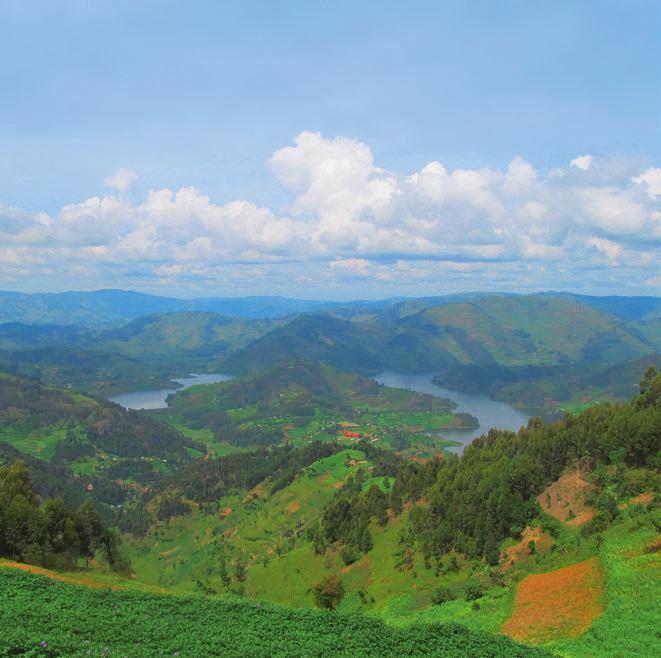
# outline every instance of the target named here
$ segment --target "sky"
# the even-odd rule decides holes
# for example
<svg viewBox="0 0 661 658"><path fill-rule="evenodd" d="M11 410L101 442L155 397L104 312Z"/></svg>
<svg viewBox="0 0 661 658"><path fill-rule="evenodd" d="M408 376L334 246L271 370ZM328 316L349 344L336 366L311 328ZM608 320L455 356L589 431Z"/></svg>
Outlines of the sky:
<svg viewBox="0 0 661 658"><path fill-rule="evenodd" d="M661 0L518 2L509 0L353 1L0 0L0 288L29 292L121 288L183 297L267 294L334 299L416 296L480 290L511 292L566 290L596 294L659 294L661 284Z"/></svg>

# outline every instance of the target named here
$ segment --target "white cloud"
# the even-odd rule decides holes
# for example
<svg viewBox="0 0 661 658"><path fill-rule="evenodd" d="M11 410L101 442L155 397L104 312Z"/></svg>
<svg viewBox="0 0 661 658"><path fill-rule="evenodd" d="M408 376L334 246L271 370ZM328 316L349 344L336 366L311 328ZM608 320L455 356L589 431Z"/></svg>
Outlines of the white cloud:
<svg viewBox="0 0 661 658"><path fill-rule="evenodd" d="M635 166L631 161L610 163L580 155L571 166L582 171L570 176L568 168L542 173L517 155L505 169L452 169L435 159L413 173L396 173L378 167L367 144L345 137L326 139L319 133L302 132L290 146L277 150L270 159L271 170L290 195L290 203L281 213L243 199L218 203L193 187L153 189L140 201L122 194L137 176L129 170L119 170L104 182L117 191L68 204L52 215L0 205L0 281L42 276L46 267L63 278L73 267L90 278L127 276L145 282L154 277L187 286L210 285L221 280L236 282L259 274L266 279L315 287L359 278L363 283L391 281L393 285L421 285L442 278L474 277L472 288L480 288L485 283L508 285L525 275L532 282L538 276L544 287L558 287L565 271L583 285L587 271L599 284L607 280L600 268L626 268L629 284L645 286L658 259L661 234L661 168Z"/></svg>
<svg viewBox="0 0 661 658"><path fill-rule="evenodd" d="M645 184L647 187L647 193L653 200L657 197L661 197L661 168L654 167L650 167L639 176L632 178L633 182L639 184Z"/></svg>
<svg viewBox="0 0 661 658"><path fill-rule="evenodd" d="M622 253L622 247L618 243L604 238L593 237L588 240L588 244L594 247L603 253L609 258L614 259Z"/></svg>
<svg viewBox="0 0 661 658"><path fill-rule="evenodd" d="M104 184L108 187L116 189L121 192L128 188L133 183L137 180L137 175L134 171L124 168L120 168L112 174L104 179Z"/></svg>
<svg viewBox="0 0 661 658"><path fill-rule="evenodd" d="M585 155L579 156L570 161L570 165L581 170L586 171L590 168L593 160L593 156L586 154Z"/></svg>

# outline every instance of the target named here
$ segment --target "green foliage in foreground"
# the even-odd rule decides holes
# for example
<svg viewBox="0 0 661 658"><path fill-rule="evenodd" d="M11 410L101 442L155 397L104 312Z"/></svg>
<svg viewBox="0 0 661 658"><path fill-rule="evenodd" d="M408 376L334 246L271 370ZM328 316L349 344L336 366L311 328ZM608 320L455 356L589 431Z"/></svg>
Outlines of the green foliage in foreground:
<svg viewBox="0 0 661 658"><path fill-rule="evenodd" d="M44 577L2 568L0 579L0 656L83 656L94 655L142 657L161 655L172 656L276 657L293 656L418 656L496 658L550 656L546 652L520 645L506 638L470 631L458 625L413 626L405 629L390 628L380 621L363 615L342 615L329 612L292 610L268 604L235 599L214 599L199 597L162 596L137 592L87 589L52 581Z"/></svg>

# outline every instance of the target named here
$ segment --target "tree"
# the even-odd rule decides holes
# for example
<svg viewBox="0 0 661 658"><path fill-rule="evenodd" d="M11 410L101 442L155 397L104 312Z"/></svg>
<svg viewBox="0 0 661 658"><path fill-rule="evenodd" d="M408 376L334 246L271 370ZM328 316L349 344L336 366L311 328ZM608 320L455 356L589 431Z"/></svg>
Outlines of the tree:
<svg viewBox="0 0 661 658"><path fill-rule="evenodd" d="M89 558L93 557L96 549L99 545L103 532L103 526L99 515L90 500L87 500L76 510L75 521L78 533L80 545L79 546L81 557L85 558L86 564Z"/></svg>
<svg viewBox="0 0 661 658"><path fill-rule="evenodd" d="M332 610L337 608L344 596L345 592L341 578L337 575L333 574L328 576L318 583L313 586L312 590L316 605L320 608Z"/></svg>

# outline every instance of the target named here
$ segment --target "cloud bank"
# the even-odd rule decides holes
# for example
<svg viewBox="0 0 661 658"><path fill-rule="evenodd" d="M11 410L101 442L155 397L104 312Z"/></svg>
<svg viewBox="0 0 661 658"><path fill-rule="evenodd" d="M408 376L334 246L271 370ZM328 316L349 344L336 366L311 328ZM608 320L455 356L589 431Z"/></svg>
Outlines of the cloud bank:
<svg viewBox="0 0 661 658"><path fill-rule="evenodd" d="M280 209L260 207L246 199L217 203L194 187L150 190L144 199L134 199L130 190L138 174L122 168L105 178L106 193L66 205L55 213L33 212L0 203L0 282L4 287L37 288L60 281L62 287L86 288L104 286L155 288L171 291L245 293L277 292L315 296L354 296L380 294L420 294L464 290L566 288L596 292L658 292L661 237L661 168L629 159L579 155L565 166L543 173L518 155L503 169L450 169L434 160L415 173L390 172L378 166L368 145L346 137L326 138L315 132L301 132L290 145L275 151L269 161L271 172L289 194L290 204Z"/></svg>

